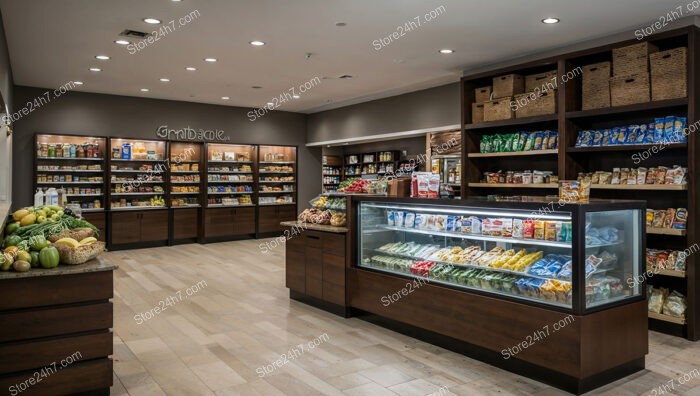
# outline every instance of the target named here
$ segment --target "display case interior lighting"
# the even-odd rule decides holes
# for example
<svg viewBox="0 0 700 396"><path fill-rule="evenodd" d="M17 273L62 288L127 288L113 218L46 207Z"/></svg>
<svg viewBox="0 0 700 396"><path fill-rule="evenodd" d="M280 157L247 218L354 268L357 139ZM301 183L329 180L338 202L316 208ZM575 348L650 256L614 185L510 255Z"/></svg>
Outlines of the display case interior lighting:
<svg viewBox="0 0 700 396"><path fill-rule="evenodd" d="M565 221L571 221L571 215L565 212L553 212L550 214L543 215L535 212L521 212L507 211L496 209L492 211L468 210L453 208L424 208L411 206L407 205L403 206L395 205L384 205L368 204L365 206L369 207L396 210L410 210L424 213L460 214L495 217L496 216L500 216L530 219L558 220Z"/></svg>

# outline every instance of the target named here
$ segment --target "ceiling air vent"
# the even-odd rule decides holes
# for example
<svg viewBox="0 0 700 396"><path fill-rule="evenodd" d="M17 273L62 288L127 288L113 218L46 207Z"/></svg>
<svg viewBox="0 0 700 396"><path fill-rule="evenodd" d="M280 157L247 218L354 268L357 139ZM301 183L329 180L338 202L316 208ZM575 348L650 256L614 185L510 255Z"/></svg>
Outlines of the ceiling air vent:
<svg viewBox="0 0 700 396"><path fill-rule="evenodd" d="M142 39L150 35L147 33L143 32L127 29L123 31L118 35L122 36Z"/></svg>
<svg viewBox="0 0 700 396"><path fill-rule="evenodd" d="M354 77L350 75L349 75L342 75L337 78L342 79L350 79Z"/></svg>

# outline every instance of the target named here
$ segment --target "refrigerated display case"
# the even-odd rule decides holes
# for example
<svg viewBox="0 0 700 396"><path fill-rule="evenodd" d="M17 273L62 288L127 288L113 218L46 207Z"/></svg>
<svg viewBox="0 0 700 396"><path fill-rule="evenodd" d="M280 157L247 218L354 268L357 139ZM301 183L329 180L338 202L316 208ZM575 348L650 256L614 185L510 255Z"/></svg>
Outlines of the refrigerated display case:
<svg viewBox="0 0 700 396"><path fill-rule="evenodd" d="M645 249L644 201L599 200L570 204L539 197L478 198L460 200L440 200L353 196L348 215L353 241L348 270L348 306L370 315L371 320L479 358L487 362L576 393L581 393L644 368L644 357L648 349L643 253ZM539 335L541 340L525 347L517 347Z"/></svg>

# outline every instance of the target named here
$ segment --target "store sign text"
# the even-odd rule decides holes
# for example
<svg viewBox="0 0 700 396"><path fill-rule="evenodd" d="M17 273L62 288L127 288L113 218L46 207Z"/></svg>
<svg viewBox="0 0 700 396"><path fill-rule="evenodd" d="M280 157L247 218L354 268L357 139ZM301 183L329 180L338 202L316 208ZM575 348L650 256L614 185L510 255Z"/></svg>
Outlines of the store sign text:
<svg viewBox="0 0 700 396"><path fill-rule="evenodd" d="M169 129L167 125L161 125L156 130L156 135L157 137L169 140L205 141L211 142L218 141L229 141L230 137L224 135L225 131L216 129L216 130L193 129L188 126L181 129Z"/></svg>

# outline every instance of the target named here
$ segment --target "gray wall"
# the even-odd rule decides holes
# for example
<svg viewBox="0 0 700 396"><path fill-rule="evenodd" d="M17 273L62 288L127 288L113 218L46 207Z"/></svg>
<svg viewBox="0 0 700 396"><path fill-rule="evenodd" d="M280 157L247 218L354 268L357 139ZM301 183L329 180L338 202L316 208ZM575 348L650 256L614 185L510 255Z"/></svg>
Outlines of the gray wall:
<svg viewBox="0 0 700 396"><path fill-rule="evenodd" d="M15 206L30 205L33 199L32 184L33 139L36 132L47 133L65 133L150 139L156 139L155 130L160 125L166 124L171 128L179 129L188 126L194 129L223 129L231 139L231 143L295 145L299 147L299 209L304 210L306 202L320 192L321 148L306 148L305 143L306 115L296 113L273 111L251 123L246 114L249 109L232 107L163 100L76 92L72 91L59 97L17 121L14 128L13 147L14 156L13 161L15 186L13 200ZM46 90L34 88L17 86L14 92L16 103L25 103L41 95Z"/></svg>
<svg viewBox="0 0 700 396"><path fill-rule="evenodd" d="M461 120L460 105L460 90L459 83L450 84L428 89L326 111L310 114L308 118L307 133L307 141L311 143L396 132L424 129L460 124Z"/></svg>
<svg viewBox="0 0 700 396"><path fill-rule="evenodd" d="M9 57L9 53L5 34L4 25L0 22L0 94L3 100L10 111L11 112L15 111L13 104L13 87L14 81L12 75L11 65ZM0 21L2 20L2 16L0 14ZM4 111L3 108L0 112Z"/></svg>

